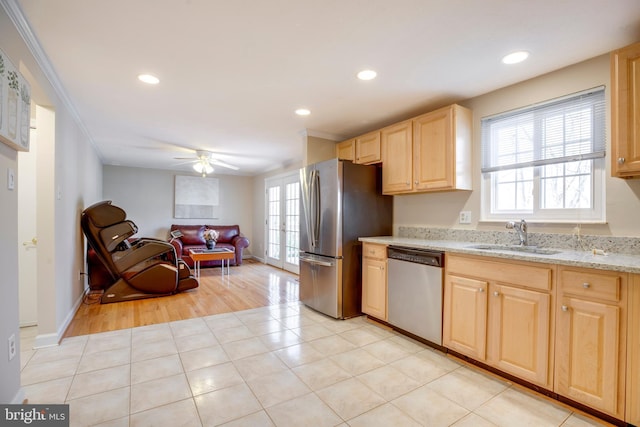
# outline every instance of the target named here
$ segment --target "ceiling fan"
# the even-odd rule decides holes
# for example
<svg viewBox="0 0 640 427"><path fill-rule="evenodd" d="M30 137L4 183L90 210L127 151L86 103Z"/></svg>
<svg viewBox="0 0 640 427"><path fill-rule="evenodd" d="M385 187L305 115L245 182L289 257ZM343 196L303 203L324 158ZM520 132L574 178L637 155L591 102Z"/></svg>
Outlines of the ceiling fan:
<svg viewBox="0 0 640 427"><path fill-rule="evenodd" d="M174 158L180 160L190 160L184 163L193 163L193 169L204 177L208 174L212 173L214 169L213 165L219 166L234 170L238 170L239 168L224 162L215 158L211 152L203 150L195 150L196 157L186 157Z"/></svg>

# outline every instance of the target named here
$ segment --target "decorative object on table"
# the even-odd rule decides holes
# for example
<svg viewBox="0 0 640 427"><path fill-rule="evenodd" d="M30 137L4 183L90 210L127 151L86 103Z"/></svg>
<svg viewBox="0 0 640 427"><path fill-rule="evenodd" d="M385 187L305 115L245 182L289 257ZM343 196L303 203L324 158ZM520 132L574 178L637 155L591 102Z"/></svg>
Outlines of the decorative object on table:
<svg viewBox="0 0 640 427"><path fill-rule="evenodd" d="M219 211L219 180L216 178L209 178L175 175L175 195L174 218L206 218L215 219Z"/></svg>
<svg viewBox="0 0 640 427"><path fill-rule="evenodd" d="M14 149L20 151L29 151L30 121L30 110L31 92L29 83L19 72L4 52L0 49L0 141Z"/></svg>
<svg viewBox="0 0 640 427"><path fill-rule="evenodd" d="M219 232L213 229L207 228L204 232L205 242L206 246L209 250L213 249L219 237Z"/></svg>

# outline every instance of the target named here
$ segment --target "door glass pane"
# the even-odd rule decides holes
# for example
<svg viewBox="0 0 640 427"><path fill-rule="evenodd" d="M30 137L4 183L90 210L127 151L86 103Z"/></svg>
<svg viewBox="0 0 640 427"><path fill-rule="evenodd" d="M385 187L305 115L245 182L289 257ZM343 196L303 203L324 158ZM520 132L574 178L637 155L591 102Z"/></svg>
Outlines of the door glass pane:
<svg viewBox="0 0 640 427"><path fill-rule="evenodd" d="M286 262L291 264L298 265L299 243L299 196L300 198L299 182L286 184L285 194L286 193L285 219L286 217L285 226L286 243L285 246L286 251L285 258Z"/></svg>
<svg viewBox="0 0 640 427"><path fill-rule="evenodd" d="M275 259L280 259L280 212L280 187L276 186L268 189L268 247L268 256Z"/></svg>

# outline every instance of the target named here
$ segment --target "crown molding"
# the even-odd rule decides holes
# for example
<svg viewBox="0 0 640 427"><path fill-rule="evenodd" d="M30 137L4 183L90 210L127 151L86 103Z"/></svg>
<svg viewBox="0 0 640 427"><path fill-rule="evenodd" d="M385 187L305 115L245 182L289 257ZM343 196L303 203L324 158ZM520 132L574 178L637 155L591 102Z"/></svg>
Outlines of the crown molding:
<svg viewBox="0 0 640 427"><path fill-rule="evenodd" d="M66 108L82 132L91 144L101 162L104 163L102 154L95 143L79 114L73 102L69 96L53 67L47 55L43 49L37 37L31 28L17 0L0 0L0 4L4 9L41 69L43 73Z"/></svg>

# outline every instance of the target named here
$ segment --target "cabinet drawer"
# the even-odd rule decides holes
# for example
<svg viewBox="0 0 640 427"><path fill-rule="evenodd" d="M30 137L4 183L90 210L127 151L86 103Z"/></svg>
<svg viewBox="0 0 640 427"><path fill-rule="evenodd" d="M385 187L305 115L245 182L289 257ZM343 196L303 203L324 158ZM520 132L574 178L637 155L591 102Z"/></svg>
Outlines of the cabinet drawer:
<svg viewBox="0 0 640 427"><path fill-rule="evenodd" d="M386 245L382 245L369 243L363 243L363 256L368 258L385 259L387 258L387 249Z"/></svg>
<svg viewBox="0 0 640 427"><path fill-rule="evenodd" d="M601 274L591 271L587 272L562 269L560 272L560 284L562 292L584 297L593 298L617 302L621 299L621 274Z"/></svg>
<svg viewBox="0 0 640 427"><path fill-rule="evenodd" d="M448 255L446 259L445 264L447 271L462 275L470 275L477 278L483 278L498 283L506 283L519 286L547 291L552 290L552 284L553 270L548 265L542 264L540 266L531 264L517 263L506 261L489 261L489 260L453 255Z"/></svg>

